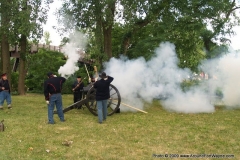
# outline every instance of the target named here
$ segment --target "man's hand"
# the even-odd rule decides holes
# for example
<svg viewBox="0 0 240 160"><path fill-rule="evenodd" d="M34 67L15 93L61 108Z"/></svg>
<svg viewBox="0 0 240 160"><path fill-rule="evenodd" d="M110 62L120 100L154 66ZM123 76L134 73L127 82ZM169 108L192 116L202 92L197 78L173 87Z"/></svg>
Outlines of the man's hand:
<svg viewBox="0 0 240 160"><path fill-rule="evenodd" d="M4 88L6 87L2 87L2 90L6 89Z"/></svg>
<svg viewBox="0 0 240 160"><path fill-rule="evenodd" d="M46 104L49 104L49 101L46 101Z"/></svg>

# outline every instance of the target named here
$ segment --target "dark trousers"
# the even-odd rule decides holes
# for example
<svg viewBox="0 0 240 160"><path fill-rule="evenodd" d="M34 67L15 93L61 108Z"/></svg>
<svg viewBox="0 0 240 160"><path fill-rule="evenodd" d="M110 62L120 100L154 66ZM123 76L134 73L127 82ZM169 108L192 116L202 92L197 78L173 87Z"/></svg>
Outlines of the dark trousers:
<svg viewBox="0 0 240 160"><path fill-rule="evenodd" d="M82 92L80 91L78 92L74 92L74 103L76 103L76 102L81 100L82 98Z"/></svg>
<svg viewBox="0 0 240 160"><path fill-rule="evenodd" d="M82 92L80 91L78 92L74 92L74 100L73 98L74 102L75 103L81 100L82 98ZM83 106L79 106L76 108L81 108Z"/></svg>

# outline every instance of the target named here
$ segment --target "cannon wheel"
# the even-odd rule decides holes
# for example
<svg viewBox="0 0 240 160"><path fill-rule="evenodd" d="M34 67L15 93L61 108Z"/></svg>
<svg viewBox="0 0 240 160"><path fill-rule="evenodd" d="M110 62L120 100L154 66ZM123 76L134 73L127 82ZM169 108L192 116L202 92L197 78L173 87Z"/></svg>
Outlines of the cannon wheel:
<svg viewBox="0 0 240 160"><path fill-rule="evenodd" d="M108 106L107 104L108 112L108 116L110 116L116 112L119 109L121 101L121 97L119 92L117 88L113 85L111 83L109 88L110 92L110 99L108 101ZM90 87L92 88L87 92L86 98L87 100L86 105L89 110L92 114L96 116L98 115L97 110L97 106L95 97L96 93L96 89L94 87Z"/></svg>

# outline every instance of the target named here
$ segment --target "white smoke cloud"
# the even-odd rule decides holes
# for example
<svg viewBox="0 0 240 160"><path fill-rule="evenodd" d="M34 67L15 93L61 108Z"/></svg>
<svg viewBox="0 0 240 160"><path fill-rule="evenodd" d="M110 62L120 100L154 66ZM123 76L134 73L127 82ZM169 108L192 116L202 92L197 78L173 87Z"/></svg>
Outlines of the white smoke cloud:
<svg viewBox="0 0 240 160"><path fill-rule="evenodd" d="M65 64L59 68L58 73L62 76L67 78L68 77L73 74L78 70L79 70L78 63L78 61L81 55L76 51L79 50L84 50L86 45L87 41L83 34L79 32L74 32L76 33L71 34L69 43L68 43L63 47L64 55L67 56L67 60Z"/></svg>
<svg viewBox="0 0 240 160"><path fill-rule="evenodd" d="M106 73L114 78L113 84L118 88L122 98L122 102L126 103L140 109L143 109L145 101L151 103L153 99L161 97L168 97L164 100L161 100L161 103L166 110L184 113L209 113L214 112L215 108L214 107L213 99L216 95L216 90L221 90L224 96L223 99L224 104L231 108L239 107L240 101L240 90L238 90L240 83L238 83L240 76L240 72L235 72L240 70L240 57L238 57L236 53L227 54L218 59L203 62L201 67L204 72L209 74L209 80L204 81L201 85L196 86L186 91L183 91L180 85L186 79L193 74L189 69L182 69L177 66L179 61L175 50L175 46L168 42L161 43L155 51L153 58L148 61L141 57L136 59L130 60L126 57L122 57L119 59L111 58L110 61L104 64L105 70ZM83 49L86 41L82 39L82 35L77 36L65 48L68 59L67 63L59 69L59 73L63 76L69 76L79 69L76 65L80 55L76 54L76 50L80 45ZM121 111L137 111L121 104ZM80 44L75 43L80 41Z"/></svg>
<svg viewBox="0 0 240 160"><path fill-rule="evenodd" d="M166 96L168 97L165 101L161 102L164 108L171 111L186 113L207 113L214 112L214 105L212 102L212 97L214 97L216 89L220 86L223 91L224 97L223 101L231 106L239 104L240 96L239 98L240 92L235 89L240 87L240 71L236 72L237 68L239 70L240 66L239 57L238 59L230 54L222 58L218 61L216 60L211 62L204 62L204 66L203 70L211 75L216 75L218 80L211 79L199 86L184 92L180 87L180 83L193 73L188 69L182 69L177 66L178 60L175 50L175 46L172 44L167 42L161 44L156 50L155 56L149 61L145 61L145 59L141 58L130 60L125 57L121 57L120 59L112 58L109 62L105 63L105 72L114 78L113 84L117 87L122 97L122 101L140 109L143 109L144 101L150 102L155 98ZM131 109L121 106L122 110L131 110ZM229 64L230 60L234 63Z"/></svg>
<svg viewBox="0 0 240 160"><path fill-rule="evenodd" d="M223 95L223 99L222 100L225 105L229 108L240 108L240 85L239 81L240 77L240 59L239 55L235 52L231 51L233 52L226 54L219 58L210 61L206 61L203 65L204 70L209 73L210 77L209 81L207 81L211 94L215 94L213 92L217 90L217 89L221 91Z"/></svg>

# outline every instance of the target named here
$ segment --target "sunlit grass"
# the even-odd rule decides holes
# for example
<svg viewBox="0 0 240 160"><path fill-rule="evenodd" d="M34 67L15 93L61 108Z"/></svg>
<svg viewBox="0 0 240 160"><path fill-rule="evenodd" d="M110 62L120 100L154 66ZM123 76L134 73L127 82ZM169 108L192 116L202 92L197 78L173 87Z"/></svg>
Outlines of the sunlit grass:
<svg viewBox="0 0 240 160"><path fill-rule="evenodd" d="M235 158L230 159L239 159L240 154L240 144L239 140L240 132L240 110L227 110L222 107L217 107L216 112L207 114L188 114L174 113L165 111L157 101L150 105L146 104L147 115L141 112L135 113L123 113L110 115L104 124L98 124L97 117L92 115L87 109L79 110L75 109L65 113L66 120L63 124L55 114L54 117L56 124L52 125L47 124L47 109L43 95L39 94L29 94L26 96L12 96L13 102L13 110L8 110L4 105L4 110L0 110L0 120L5 119L5 131L0 133L0 159L6 160L19 159L47 159L51 160L56 159L67 159L71 160L80 159L118 159L122 160L129 159L154 159L153 154L159 155L166 154L234 154ZM63 95L63 100L64 106L72 105L72 95ZM65 141L74 141L69 147L61 144Z"/></svg>

